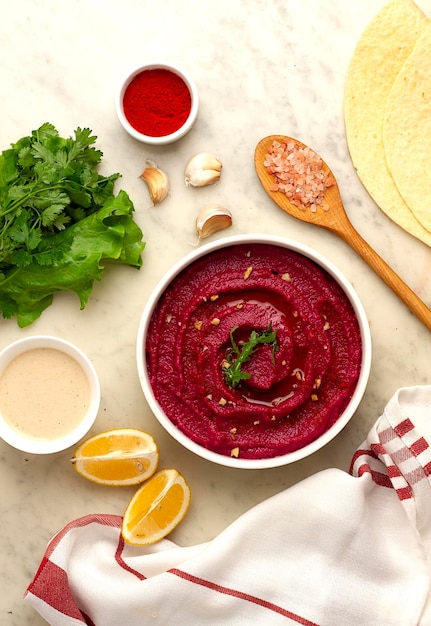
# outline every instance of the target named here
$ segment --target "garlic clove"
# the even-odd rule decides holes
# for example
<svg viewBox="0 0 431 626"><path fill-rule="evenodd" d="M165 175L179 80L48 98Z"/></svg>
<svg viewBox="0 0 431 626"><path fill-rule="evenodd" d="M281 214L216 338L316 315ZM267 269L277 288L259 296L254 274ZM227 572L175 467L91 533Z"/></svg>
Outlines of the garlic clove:
<svg viewBox="0 0 431 626"><path fill-rule="evenodd" d="M228 209L220 205L212 205L202 209L196 219L196 230L198 234L199 241L211 235L216 232L232 226L233 221L232 214Z"/></svg>
<svg viewBox="0 0 431 626"><path fill-rule="evenodd" d="M217 171L221 171L222 165L219 159L213 155L207 152L202 152L195 155L189 160L188 164L195 168L202 169L212 169Z"/></svg>
<svg viewBox="0 0 431 626"><path fill-rule="evenodd" d="M201 187L215 183L219 181L221 174L222 164L218 158L207 152L202 152L197 154L189 160L185 168L185 180L186 186Z"/></svg>
<svg viewBox="0 0 431 626"><path fill-rule="evenodd" d="M199 187L203 187L218 182L220 176L220 172L213 170L197 170L189 173L185 180L187 186Z"/></svg>
<svg viewBox="0 0 431 626"><path fill-rule="evenodd" d="M155 205L163 201L169 193L170 186L168 177L165 172L154 166L149 166L144 169L140 176L147 184L152 202Z"/></svg>

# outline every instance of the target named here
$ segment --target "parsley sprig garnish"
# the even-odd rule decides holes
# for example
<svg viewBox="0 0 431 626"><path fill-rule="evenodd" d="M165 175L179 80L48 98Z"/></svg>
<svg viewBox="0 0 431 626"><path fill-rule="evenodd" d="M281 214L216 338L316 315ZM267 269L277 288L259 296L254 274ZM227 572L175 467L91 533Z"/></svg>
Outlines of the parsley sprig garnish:
<svg viewBox="0 0 431 626"><path fill-rule="evenodd" d="M236 326L231 329L230 334L231 347L228 351L226 357L226 366L224 370L225 380L228 385L234 389L237 388L241 380L248 380L251 376L249 373L242 370L242 366L249 361L259 344L272 344L273 353L278 350L277 333L277 329L273 330L270 322L267 329L260 333L254 330L251 333L248 341L241 344L241 347L238 346L233 336L238 327Z"/></svg>

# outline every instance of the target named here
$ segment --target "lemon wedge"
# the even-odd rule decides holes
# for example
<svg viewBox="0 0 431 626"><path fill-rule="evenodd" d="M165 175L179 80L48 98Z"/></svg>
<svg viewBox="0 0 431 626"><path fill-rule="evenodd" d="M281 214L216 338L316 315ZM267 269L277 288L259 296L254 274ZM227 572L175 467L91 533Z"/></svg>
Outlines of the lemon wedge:
<svg viewBox="0 0 431 626"><path fill-rule="evenodd" d="M147 545L152 544L160 540L170 533L183 519L189 507L191 498L191 491L182 474L175 469L163 469L156 474L141 486L131 500L124 514L121 532L124 539L127 543L137 545Z"/></svg>
<svg viewBox="0 0 431 626"><path fill-rule="evenodd" d="M159 460L159 449L153 437L142 430L130 428L122 428L102 432L87 439L75 450L72 460L73 466L77 473L89 480L96 483L112 486L125 486L138 484L150 478L156 471Z"/></svg>

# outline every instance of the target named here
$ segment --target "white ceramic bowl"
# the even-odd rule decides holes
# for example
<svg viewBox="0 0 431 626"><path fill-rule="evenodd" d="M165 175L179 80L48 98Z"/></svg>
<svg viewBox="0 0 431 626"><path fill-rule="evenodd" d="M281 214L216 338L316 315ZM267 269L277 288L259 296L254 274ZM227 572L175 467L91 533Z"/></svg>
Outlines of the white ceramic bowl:
<svg viewBox="0 0 431 626"><path fill-rule="evenodd" d="M357 294L350 283L336 266L316 251L298 242L275 236L261 235L241 235L220 239L195 250L176 263L157 285L150 296L142 315L137 337L136 355L139 378L146 400L157 419L170 435L186 448L205 459L226 466L245 469L260 469L276 467L288 464L303 458L317 451L333 439L345 426L353 416L364 394L369 377L372 350L370 330L366 314ZM361 369L356 387L348 405L332 426L316 439L299 449L282 455L269 458L255 459L237 458L221 454L210 450L193 441L176 426L165 413L156 399L148 377L145 349L149 324L151 317L160 297L168 286L183 269L198 259L209 253L222 248L244 243L261 243L284 247L307 257L329 273L342 288L352 306L357 318L361 335L362 351Z"/></svg>
<svg viewBox="0 0 431 626"><path fill-rule="evenodd" d="M158 146L169 144L178 140L184 136L192 127L195 122L198 113L199 105L199 99L197 87L191 75L185 70L175 64L163 62L152 62L133 69L121 83L115 98L115 107L120 123L128 134L139 141L148 144ZM128 120L124 111L123 101L125 92L127 88L134 79L145 70L154 70L156 69L164 69L170 71L180 77L186 85L190 93L191 99L191 109L188 117L184 124L174 132L170 134L161 136L151 136L143 134L134 128Z"/></svg>
<svg viewBox="0 0 431 626"><path fill-rule="evenodd" d="M34 454L48 454L67 449L75 444L88 433L96 418L100 403L100 387L98 377L93 365L85 354L77 347L68 341L57 337L56 336L30 336L11 343L0 352L0 379L6 367L17 357L31 350L39 348L50 348L62 352L71 357L78 363L88 381L90 390L90 399L85 413L80 421L71 430L63 432L58 438L27 436L23 430L16 430L5 420L2 414L2 403L0 390L0 438L18 450ZM51 374L48 370L47 377L49 381ZM24 387L22 393L28 393Z"/></svg>

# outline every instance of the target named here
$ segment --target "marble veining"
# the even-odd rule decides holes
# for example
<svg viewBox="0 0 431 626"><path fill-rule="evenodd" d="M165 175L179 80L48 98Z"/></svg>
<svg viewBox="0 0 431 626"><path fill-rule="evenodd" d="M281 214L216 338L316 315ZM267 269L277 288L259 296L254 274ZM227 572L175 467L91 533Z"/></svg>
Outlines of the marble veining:
<svg viewBox="0 0 431 626"><path fill-rule="evenodd" d="M103 169L123 173L117 187L129 191L147 243L142 270L119 267L108 269L83 312L74 294L59 294L54 303L30 328L19 329L14 320L0 320L0 348L18 338L32 334L54 334L72 340L89 355L101 379L102 401L94 431L120 426L139 426L153 433L161 448L160 467L177 466L187 477L194 493L190 513L171 538L184 546L208 540L253 505L327 466L348 469L352 455L397 387L431 382L429 370L430 334L362 260L342 240L326 231L291 219L269 200L256 177L253 162L254 147L262 137L274 133L295 136L320 152L335 173L349 217L359 232L425 301L431 302L430 249L398 228L376 206L356 176L346 146L343 116L343 91L347 67L358 37L385 0L263 0L255 3L248 0L160 0L157 4L146 0L76 0L66 3L49 0L3 0L0 36L2 43L0 140L2 149L48 120L64 135L71 135L77 126L89 126L98 137L98 147L104 152ZM373 361L369 387L355 416L335 441L308 459L281 469L245 472L215 467L178 446L159 426L143 399L135 367L135 339L142 310L153 287L174 262L193 249L195 218L201 208L216 201L232 210L235 222L228 234L258 232L284 235L314 247L342 269L357 290L369 317L373 343ZM93 512L122 514L133 490L104 488L82 480L70 467L70 451L43 458L21 454L0 441L0 528L2 547L0 559L0 624L7 626L40 626L45 623L21 598L38 565L49 538L72 519ZM173 60L187 68L197 81L201 103L199 117L192 131L176 145L153 149L128 138L115 117L114 93L124 72L148 59ZM218 155L224 166L220 185L199 190L184 188L183 171L189 156L206 149ZM147 188L139 176L148 158L156 161L171 176L171 194L160 206L152 207ZM431 0L420 0L423 10L431 14Z"/></svg>

